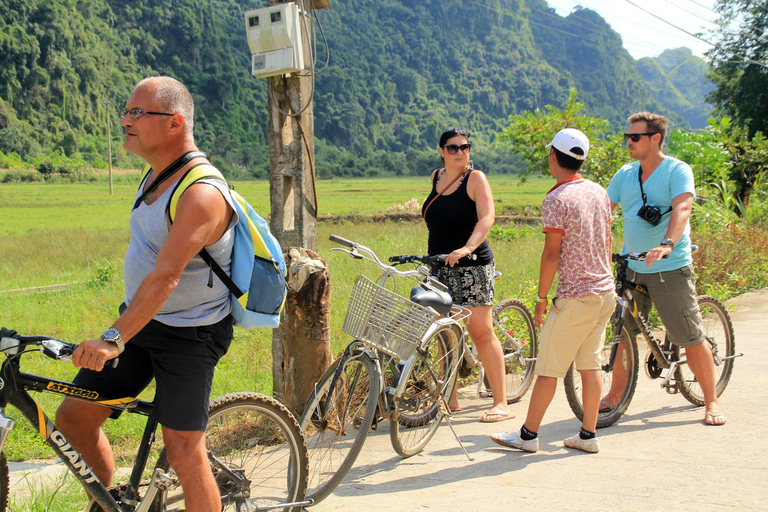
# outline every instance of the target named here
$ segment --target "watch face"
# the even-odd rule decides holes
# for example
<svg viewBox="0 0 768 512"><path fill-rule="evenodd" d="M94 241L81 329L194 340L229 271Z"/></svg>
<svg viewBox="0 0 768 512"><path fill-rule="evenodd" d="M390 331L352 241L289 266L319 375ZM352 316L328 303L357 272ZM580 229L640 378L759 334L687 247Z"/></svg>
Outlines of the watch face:
<svg viewBox="0 0 768 512"><path fill-rule="evenodd" d="M105 340L114 342L115 341L121 338L118 330L114 328L110 328L104 332L102 336Z"/></svg>

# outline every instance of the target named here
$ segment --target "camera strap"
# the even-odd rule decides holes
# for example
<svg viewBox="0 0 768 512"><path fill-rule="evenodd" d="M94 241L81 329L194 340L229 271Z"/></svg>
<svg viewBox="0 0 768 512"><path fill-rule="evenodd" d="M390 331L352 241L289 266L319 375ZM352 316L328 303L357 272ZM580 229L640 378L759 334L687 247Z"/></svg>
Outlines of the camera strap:
<svg viewBox="0 0 768 512"><path fill-rule="evenodd" d="M638 179L640 187L642 201L644 207L647 206L647 197L643 189L642 174L642 168L640 164L638 167ZM672 211L671 205L665 212L661 213L662 216Z"/></svg>

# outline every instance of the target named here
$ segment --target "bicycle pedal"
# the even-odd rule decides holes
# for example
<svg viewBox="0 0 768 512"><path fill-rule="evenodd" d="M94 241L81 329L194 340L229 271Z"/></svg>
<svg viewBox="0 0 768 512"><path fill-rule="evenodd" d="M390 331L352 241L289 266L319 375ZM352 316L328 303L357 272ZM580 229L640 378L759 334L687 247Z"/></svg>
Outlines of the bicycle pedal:
<svg viewBox="0 0 768 512"><path fill-rule="evenodd" d="M419 401L417 397L407 394L403 394L400 398L398 402L399 409L409 412L417 412L419 409Z"/></svg>
<svg viewBox="0 0 768 512"><path fill-rule="evenodd" d="M669 394L673 395L679 393L679 387L676 381L671 381L664 385L664 387L665 391Z"/></svg>
<svg viewBox="0 0 768 512"><path fill-rule="evenodd" d="M153 485L159 489L166 491L177 484L177 479L172 477L165 473L163 473L158 469L154 476L154 480Z"/></svg>
<svg viewBox="0 0 768 512"><path fill-rule="evenodd" d="M484 391L480 391L478 395L482 398L493 398L493 394L492 391L488 390L482 390Z"/></svg>

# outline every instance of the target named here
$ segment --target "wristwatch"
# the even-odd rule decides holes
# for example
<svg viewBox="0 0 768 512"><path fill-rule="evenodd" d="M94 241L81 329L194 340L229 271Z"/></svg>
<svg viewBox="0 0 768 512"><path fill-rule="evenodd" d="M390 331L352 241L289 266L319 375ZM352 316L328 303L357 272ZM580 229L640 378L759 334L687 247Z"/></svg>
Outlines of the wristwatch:
<svg viewBox="0 0 768 512"><path fill-rule="evenodd" d="M116 345L118 348L121 354L124 350L125 346L120 333L117 329L113 328L109 328L101 335L101 339L106 342Z"/></svg>
<svg viewBox="0 0 768 512"><path fill-rule="evenodd" d="M537 295L537 299L536 301L537 303L542 302L546 302L548 301L548 297L541 297Z"/></svg>
<svg viewBox="0 0 768 512"><path fill-rule="evenodd" d="M665 238L660 242L660 246L668 246L671 248L673 248L675 244L674 241L669 238Z"/></svg>

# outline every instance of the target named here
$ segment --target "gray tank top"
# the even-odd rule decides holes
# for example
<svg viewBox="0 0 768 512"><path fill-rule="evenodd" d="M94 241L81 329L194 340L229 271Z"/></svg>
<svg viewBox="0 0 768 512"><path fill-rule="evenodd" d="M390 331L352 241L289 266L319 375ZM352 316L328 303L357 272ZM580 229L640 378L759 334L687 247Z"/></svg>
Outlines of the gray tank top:
<svg viewBox="0 0 768 512"><path fill-rule="evenodd" d="M227 316L231 310L229 290L216 275L212 275L212 287L208 287L211 270L198 254L185 267L178 284L154 319L164 324L176 327L201 326L214 324ZM171 187L150 205L143 202L130 215L131 236L124 263L125 303L130 304L140 284L155 267L157 255L169 233L167 221L166 207L175 187ZM225 182L213 178L198 181L216 187L222 194L234 212L230 225L220 239L205 248L226 273L229 274L234 236L233 226L238 222L238 216ZM137 199L143 189L143 183L136 196Z"/></svg>

